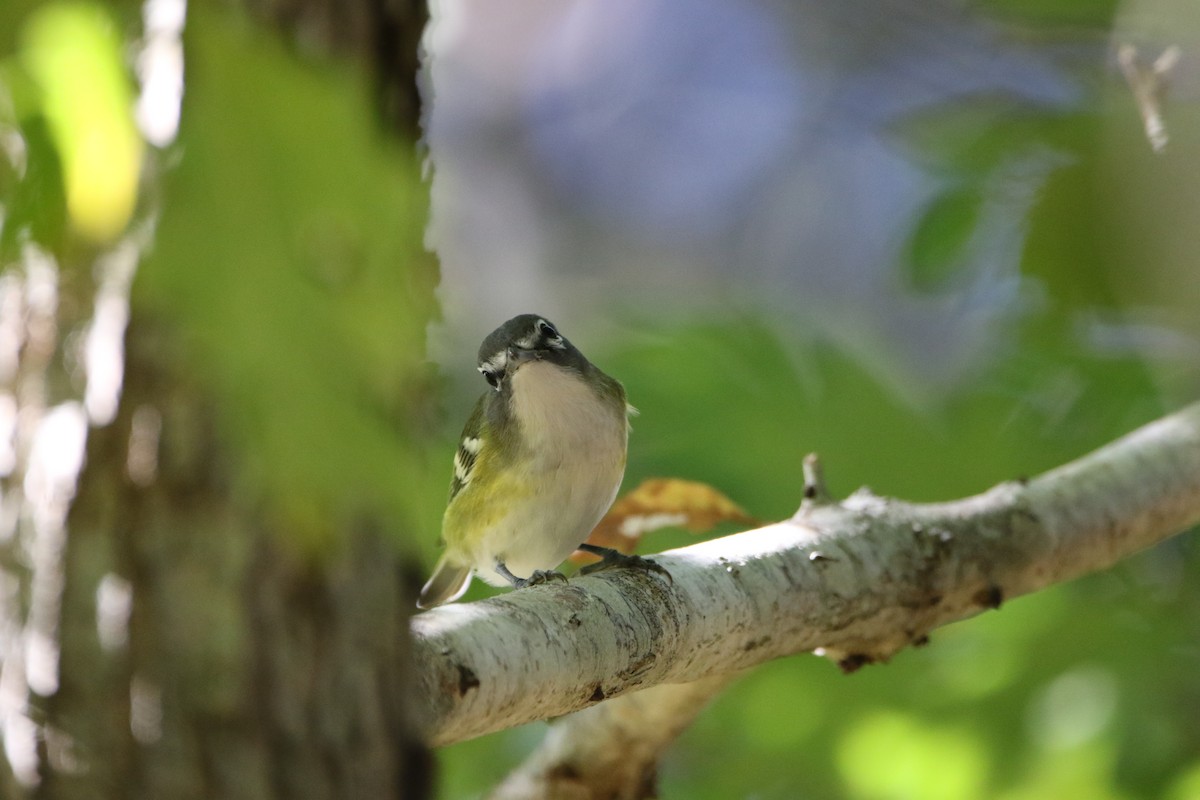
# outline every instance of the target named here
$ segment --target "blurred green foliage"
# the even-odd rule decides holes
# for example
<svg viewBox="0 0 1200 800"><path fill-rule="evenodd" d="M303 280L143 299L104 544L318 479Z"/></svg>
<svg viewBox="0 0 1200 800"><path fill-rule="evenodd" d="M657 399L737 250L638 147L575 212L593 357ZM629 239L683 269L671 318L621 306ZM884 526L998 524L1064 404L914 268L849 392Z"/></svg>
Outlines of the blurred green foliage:
<svg viewBox="0 0 1200 800"><path fill-rule="evenodd" d="M927 167L945 176L947 190L924 211L901 264L915 290L952 286L995 165L1034 152L1061 159L1030 213L1022 270L1043 290L1042 300L1004 332L1000 358L954 392L917 404L851 355L822 340L799 345L753 308L702 319L626 318L624 337L586 351L625 383L642 416L635 420L626 486L655 475L708 481L763 518L785 518L799 503L801 458L818 450L836 495L866 483L879 492L917 500L947 499L1055 466L1135 427L1195 393L1195 370L1164 370L1135 349L1097 349L1079 331L1089 315L1153 309L1160 319L1196 326L1178 260L1144 257L1146 247L1170 250L1153 208L1171 204L1200 126L1176 125L1177 150L1154 162L1127 107L1115 117L1101 99L1091 112L1064 117L1020 113L998 98L922 116L895 134ZM410 145L387 140L374 126L364 79L350 66L302 59L238 12L194 2L187 27L187 92L179 143L153 160L160 214L151 255L135 285L135 312L172 321L196 379L212 390L236 445L243 492L267 505L307 547L324 548L328 520L376 510L433 551L458 421L448 421L443 442L426 449L437 383L422 359L437 272L421 251L427 200ZM935 633L931 644L847 677L822 659L801 656L766 664L719 698L673 750L662 771L663 796L695 798L1063 798L1200 798L1200 579L1196 542L1184 536L1105 573L1044 592ZM0 124L17 126L27 149L24 173L0 158L0 199L7 212L0 248L9 260L22 230L56 253L67 237L67 127L43 104L34 74L12 58L34 3L0 5ZM543 723L443 750L442 797L479 797L541 739ZM997 2L989 7L1076 23L1108 20L1113 4ZM646 543L649 551L688 543L687 534L666 533ZM1128 225L1131 212L1147 222L1148 237ZM1118 159L1104 143L1124 140Z"/></svg>
<svg viewBox="0 0 1200 800"><path fill-rule="evenodd" d="M114 15L101 4L82 2L55 2L26 8L15 2L0 19L0 25L13 37L0 52L0 129L19 131L20 139L10 138L5 158L0 159L0 199L4 202L5 218L0 240L0 264L17 260L22 242L30 241L61 257L70 249L106 246L125 229L134 210L143 144L132 119L133 88L124 60L124 43Z"/></svg>
<svg viewBox="0 0 1200 800"><path fill-rule="evenodd" d="M698 320L633 317L624 323L627 335L594 358L624 382L641 414L635 421L626 487L654 475L709 481L762 518L785 518L799 503L802 456L819 451L830 486L839 497L866 483L878 492L916 500L948 499L978 492L997 482L1043 471L1076 457L1195 397L1200 371L1168 351L1131 337L1101 342L1094 332L1108 324L1135 335L1145 327L1187 337L1200 332L1194 296L1195 233L1179 217L1194 211L1196 116L1189 105L1172 106L1172 147L1160 157L1150 153L1131 102L1118 82L1069 114L1018 107L1006 98L981 98L921 113L892 133L913 159L944 179L946 190L923 211L900 264L915 291L953 288L998 168L1019 159L1043 159L1052 168L1023 221L1022 273L1039 292L1025 313L999 332L999 356L970 380L946 394L899 393L894 383L829 341L789 339L786 327L749 307ZM661 796L696 798L851 798L871 800L1200 797L1200 685L1200 553L1193 535L1183 536L1101 574L1006 603L1001 610L933 633L931 644L846 677L821 658L797 657L764 665L721 696L676 745L662 768ZM542 735L543 723L444 750L444 797L479 797ZM992 3L1010 17L1047 23L1108 24L1114 5ZM684 533L665 533L644 542L644 552L688 544Z"/></svg>
<svg viewBox="0 0 1200 800"><path fill-rule="evenodd" d="M1091 28L1104 26L1111 21L1119 6L1118 0L1053 0L1049 2L1042 0L982 0L978 5L981 9L1003 18L1008 17L1026 23L1031 22L1043 25L1077 25Z"/></svg>
<svg viewBox="0 0 1200 800"><path fill-rule="evenodd" d="M128 225L136 199L143 144L132 120L133 88L124 64L122 39L111 15L99 4L59 2L44 5L24 23L20 56L23 67L39 89L38 106L58 155L68 215L73 227L85 238L102 245L114 239Z"/></svg>
<svg viewBox="0 0 1200 800"><path fill-rule="evenodd" d="M1108 573L1005 604L1002 610L934 633L930 647L902 652L892 663L844 676L831 664L811 656L788 659L761 667L717 700L675 748L664 767L662 796L697 798L976 798L1147 797L1159 795L1188 772L1200 742L1200 690L1189 681L1200 663L1196 548L1187 537L1167 544ZM746 317L653 331L652 321L638 320L630 340L600 360L623 379L642 413L635 422L627 487L648 476L675 475L709 481L764 518L787 517L799 502L800 460L809 449L821 452L831 487L840 497L865 482L881 493L922 500L949 499L1061 464L1159 414L1163 400L1139 360L1097 361L1082 348L1042 332L1048 345L1034 354L1021 349L941 407L923 410L904 403L850 359L822 346L796 356L757 319ZM475 797L539 737L537 725L447 749L445 797ZM681 533L652 537L643 550L685 545L690 537ZM1069 386L1042 383L1070 373ZM1055 327L1031 318L1028 327Z"/></svg>
<svg viewBox="0 0 1200 800"><path fill-rule="evenodd" d="M443 480L430 481L421 444L432 405L432 371L424 364L425 328L432 316L436 268L422 246L428 204L414 150L375 127L366 78L348 64L303 62L248 18L196 4L186 29L187 95L178 146L162 182L162 212L153 253L139 275L134 297L138 308L174 320L195 357L199 374L215 392L239 446L246 489L265 497L299 541L322 547L331 519L346 522L363 513L384 513L394 530L431 538Z"/></svg>
<svg viewBox="0 0 1200 800"><path fill-rule="evenodd" d="M7 3L0 13L5 49L0 50L0 127L12 132L0 169L0 264L20 271L23 246L30 242L57 256L60 269L91 273L96 258L120 236L151 243L133 289L134 327L140 337L171 331L161 355L211 393L233 452L231 479L245 504L262 508L300 548L318 553L334 543L334 532L353 521L374 516L408 542L434 536L445 478L431 479L423 448L434 412L434 372L425 364L425 329L435 311L436 264L423 247L428 198L414 149L377 128L367 77L351 64L300 58L245 14L194 3L186 27L186 105L178 140L145 164L133 117L135 85L130 55L139 29L137 4L84 2Z"/></svg>

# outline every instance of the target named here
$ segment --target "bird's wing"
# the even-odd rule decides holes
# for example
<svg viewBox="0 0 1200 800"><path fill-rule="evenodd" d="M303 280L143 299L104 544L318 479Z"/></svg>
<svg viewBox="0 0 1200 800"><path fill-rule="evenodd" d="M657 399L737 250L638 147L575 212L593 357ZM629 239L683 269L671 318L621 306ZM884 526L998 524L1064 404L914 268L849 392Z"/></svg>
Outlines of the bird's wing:
<svg viewBox="0 0 1200 800"><path fill-rule="evenodd" d="M454 467L450 490L449 500L453 501L460 491L469 484L479 454L485 444L483 434L486 394L479 399L462 432L454 458Z"/></svg>

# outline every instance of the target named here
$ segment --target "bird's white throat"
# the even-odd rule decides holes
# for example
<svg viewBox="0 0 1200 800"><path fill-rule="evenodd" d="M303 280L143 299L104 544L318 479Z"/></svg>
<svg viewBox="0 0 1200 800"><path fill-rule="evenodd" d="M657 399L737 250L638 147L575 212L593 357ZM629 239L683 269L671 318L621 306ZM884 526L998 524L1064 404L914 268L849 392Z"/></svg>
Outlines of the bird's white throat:
<svg viewBox="0 0 1200 800"><path fill-rule="evenodd" d="M615 457L623 463L626 438L626 421L623 414L594 391L577 371L542 361L523 364L512 377L512 409L527 444L539 457L567 461L581 460L606 463Z"/></svg>

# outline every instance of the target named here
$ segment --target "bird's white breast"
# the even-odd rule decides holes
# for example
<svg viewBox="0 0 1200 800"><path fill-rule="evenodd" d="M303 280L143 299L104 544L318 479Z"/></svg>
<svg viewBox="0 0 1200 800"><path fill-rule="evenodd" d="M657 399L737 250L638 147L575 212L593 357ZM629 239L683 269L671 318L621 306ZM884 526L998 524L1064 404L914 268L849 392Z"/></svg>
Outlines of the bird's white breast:
<svg viewBox="0 0 1200 800"><path fill-rule="evenodd" d="M539 361L524 365L513 377L512 396L512 410L521 429L523 439L535 453L545 459L574 463L590 461L579 450L599 448L609 451L619 450L623 458L626 439L624 418L614 411L614 406L606 403L574 370Z"/></svg>
<svg viewBox="0 0 1200 800"><path fill-rule="evenodd" d="M527 497L515 498L509 514L490 530L475 558L479 575L490 582L505 583L493 570L494 559L501 558L517 577L527 577L536 569L554 569L581 543L613 502L624 471L628 427L621 404L604 401L575 371L538 360L522 365L512 377L511 409L520 431L523 452L516 458L524 475L515 476L531 488Z"/></svg>

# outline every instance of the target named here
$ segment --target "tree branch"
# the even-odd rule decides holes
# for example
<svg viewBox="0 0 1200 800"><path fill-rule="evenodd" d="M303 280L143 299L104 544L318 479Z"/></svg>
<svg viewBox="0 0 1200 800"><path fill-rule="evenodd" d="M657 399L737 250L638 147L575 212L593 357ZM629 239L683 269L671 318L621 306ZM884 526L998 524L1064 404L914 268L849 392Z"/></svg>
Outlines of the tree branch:
<svg viewBox="0 0 1200 800"><path fill-rule="evenodd" d="M841 503L806 503L793 519L655 556L673 577L673 583L640 571L616 570L466 604L445 606L416 616L412 624L418 691L428 738L435 744L447 744L535 720L562 715L638 689L723 675L784 655L819 650L848 670L885 658L939 626L998 606L1004 600L1099 570L1200 521L1200 403L1151 424L1091 454L1027 482L1008 482L974 497L940 504L910 504L860 491Z"/></svg>
<svg viewBox="0 0 1200 800"><path fill-rule="evenodd" d="M554 724L537 750L489 795L487 800L522 800L526 798L621 798L657 797L657 766L664 752L718 693L744 673L740 672L715 675L687 684L663 684L591 706Z"/></svg>

